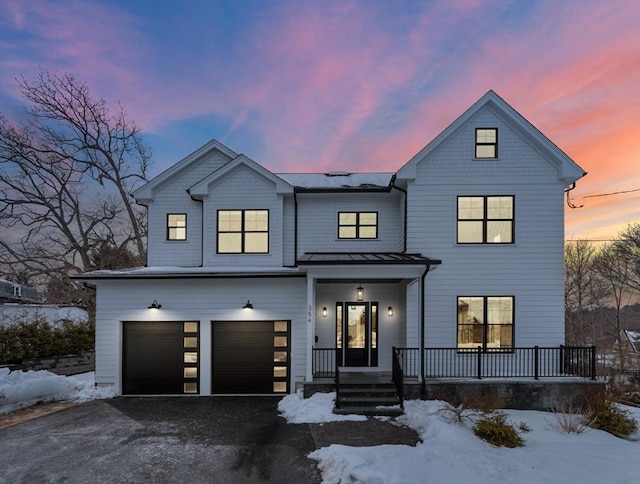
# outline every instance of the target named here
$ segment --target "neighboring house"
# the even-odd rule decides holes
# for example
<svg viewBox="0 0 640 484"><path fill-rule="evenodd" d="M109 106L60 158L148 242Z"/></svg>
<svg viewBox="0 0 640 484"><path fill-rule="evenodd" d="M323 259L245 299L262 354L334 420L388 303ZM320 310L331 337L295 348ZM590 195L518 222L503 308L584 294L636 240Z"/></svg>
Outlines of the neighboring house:
<svg viewBox="0 0 640 484"><path fill-rule="evenodd" d="M52 304L28 304L6 303L0 305L0 327L23 323L29 323L35 321L39 321L46 322L54 327L58 327L65 321L70 321L76 324L80 324L88 321L88 314L85 309L73 306L64 306Z"/></svg>
<svg viewBox="0 0 640 484"><path fill-rule="evenodd" d="M15 302L40 302L41 299L37 292L34 288L21 284L8 281L4 279L0 279L0 303Z"/></svg>
<svg viewBox="0 0 640 484"><path fill-rule="evenodd" d="M365 173L277 174L214 140L197 150L134 192L135 199L148 208L148 266L123 270L100 270L78 276L97 290L96 383L115 386L121 394L255 394L288 393L314 379L315 359L336 354L340 367L362 371L391 371L393 347L475 349L508 351L514 347L557 346L564 342L563 260L565 191L584 175L584 170L491 90L395 173ZM333 348L332 352L319 352L317 348Z"/></svg>

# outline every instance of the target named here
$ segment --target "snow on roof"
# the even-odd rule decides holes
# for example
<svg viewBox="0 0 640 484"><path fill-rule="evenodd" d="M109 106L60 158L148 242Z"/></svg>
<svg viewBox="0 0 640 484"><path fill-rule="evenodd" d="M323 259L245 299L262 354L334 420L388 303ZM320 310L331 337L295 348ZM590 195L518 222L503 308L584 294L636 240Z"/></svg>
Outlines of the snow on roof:
<svg viewBox="0 0 640 484"><path fill-rule="evenodd" d="M388 188L395 173L358 173L336 172L329 173L278 173L277 176L296 188L309 189L371 189Z"/></svg>
<svg viewBox="0 0 640 484"><path fill-rule="evenodd" d="M87 279L102 278L125 277L176 277L184 275L193 276L236 276L241 277L255 274L266 275L300 275L305 273L297 268L283 268L277 267L273 268L257 267L190 267L168 266L153 266L151 267L138 267L113 270L98 270L89 272L74 276L74 278Z"/></svg>

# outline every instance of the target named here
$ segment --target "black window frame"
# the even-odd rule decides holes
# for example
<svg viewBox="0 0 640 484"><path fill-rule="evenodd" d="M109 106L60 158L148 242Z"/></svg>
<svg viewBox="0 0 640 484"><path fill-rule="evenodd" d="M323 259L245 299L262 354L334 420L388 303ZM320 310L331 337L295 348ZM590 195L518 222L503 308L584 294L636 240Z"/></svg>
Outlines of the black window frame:
<svg viewBox="0 0 640 484"><path fill-rule="evenodd" d="M515 295L510 295L504 294L502 295L470 295L456 296L456 348L458 353L471 352L477 351L480 346L482 353L513 353L515 349L516 303ZM460 334L459 307L461 298L469 299L474 298L483 298L483 322L481 323L482 335L482 343L472 346L460 347ZM488 323L488 300L492 298L511 298L511 321L509 324L501 323ZM490 326L508 326L511 328L511 346L507 347L487 347L488 331ZM468 326L474 326L468 323L462 324Z"/></svg>
<svg viewBox="0 0 640 484"><path fill-rule="evenodd" d="M475 145L474 158L483 160L488 159L497 159L499 155L498 148L499 132L497 127L477 127L475 130ZM480 130L491 130L495 131L495 142L482 142L478 140L478 135ZM494 146L494 156L479 156L478 149L481 146Z"/></svg>
<svg viewBox="0 0 640 484"><path fill-rule="evenodd" d="M187 223L188 217L187 213L182 212L172 213L167 213L166 220L166 240L171 242L180 241L187 241ZM184 215L184 227L174 225L170 225L169 221L171 216L176 216L179 215ZM172 229L179 229L184 228L184 238L171 238L170 235Z"/></svg>
<svg viewBox="0 0 640 484"><path fill-rule="evenodd" d="M339 211L337 219L338 226L337 227L337 235L339 240L374 240L378 239L378 235L379 211ZM376 225L362 224L360 218L362 214L375 214L376 218ZM375 227L375 237L360 237L360 227ZM356 216L356 220L355 224L341 224L340 219L342 214L352 214ZM342 237L340 234L340 229L344 227L355 227L355 237Z"/></svg>
<svg viewBox="0 0 640 484"><path fill-rule="evenodd" d="M458 195L456 199L456 243L463 245L511 245L515 244L515 223L516 219L515 214L516 210L515 203L515 195ZM483 198L483 219L460 218L459 215L461 198ZM487 227L489 222L504 222L506 221L511 222L511 240L508 242L496 242L488 240L488 231ZM488 201L492 198L506 198L511 198L511 218L488 218ZM474 241L468 242L460 241L460 222L482 222L482 241L478 242Z"/></svg>
<svg viewBox="0 0 640 484"><path fill-rule="evenodd" d="M260 254L262 255L270 253L270 210L261 208L251 208L247 209L218 209L216 213L216 254L232 255L253 254ZM219 225L219 220L220 212L241 212L241 227L240 231L221 231ZM246 212L267 212L267 227L266 231L249 231L245 229L246 223L245 216ZM246 251L245 237L247 233L267 233L267 247L265 252L250 252ZM220 252L220 241L219 237L221 233L237 233L241 234L241 250L238 252Z"/></svg>

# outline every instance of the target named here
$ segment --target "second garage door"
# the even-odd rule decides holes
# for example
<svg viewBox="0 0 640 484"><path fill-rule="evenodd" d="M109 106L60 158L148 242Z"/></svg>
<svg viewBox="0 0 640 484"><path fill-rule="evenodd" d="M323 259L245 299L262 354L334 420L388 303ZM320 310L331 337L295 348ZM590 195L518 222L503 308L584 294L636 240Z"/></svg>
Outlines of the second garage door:
<svg viewBox="0 0 640 484"><path fill-rule="evenodd" d="M212 321L212 393L217 394L261 394L288 393L289 389L290 347L289 321Z"/></svg>

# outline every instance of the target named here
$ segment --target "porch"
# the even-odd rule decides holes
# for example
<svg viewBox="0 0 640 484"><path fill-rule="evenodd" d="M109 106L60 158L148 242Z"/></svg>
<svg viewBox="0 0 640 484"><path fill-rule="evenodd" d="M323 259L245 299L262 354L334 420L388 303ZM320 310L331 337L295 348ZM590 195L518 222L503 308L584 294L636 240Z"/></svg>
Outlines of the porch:
<svg viewBox="0 0 640 484"><path fill-rule="evenodd" d="M345 384L350 385L354 383L394 385L398 396L398 405L402 408L405 399L433 399L444 400L456 404L468 398L478 398L499 395L505 400L505 408L547 410L555 406L567 405L581 396L604 392L604 383L596 381L596 347L578 347L561 345L557 347L527 347L496 351L484 351L480 348L474 349L442 348L425 348L422 352L417 348L392 348L393 372L360 371L356 368L339 367L336 363L337 348L313 348L313 380L304 383L304 394L306 398L317 392L337 391L337 406L340 407L340 393Z"/></svg>

